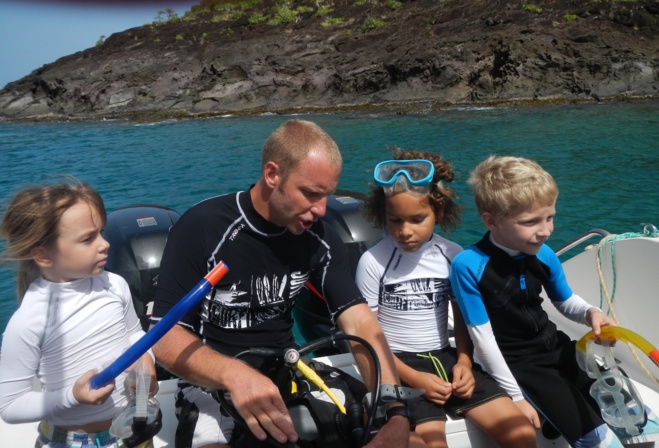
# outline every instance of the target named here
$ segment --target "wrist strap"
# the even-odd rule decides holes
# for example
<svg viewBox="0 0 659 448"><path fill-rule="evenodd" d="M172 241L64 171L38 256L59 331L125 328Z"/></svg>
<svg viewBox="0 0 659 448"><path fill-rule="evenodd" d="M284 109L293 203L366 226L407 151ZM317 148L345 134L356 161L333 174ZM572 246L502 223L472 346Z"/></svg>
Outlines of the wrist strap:
<svg viewBox="0 0 659 448"><path fill-rule="evenodd" d="M409 410L406 406L398 406L387 409L385 413L385 421L389 421L392 417L396 416L400 416L404 417L408 420L410 427L410 431L414 431L416 427L416 422Z"/></svg>
<svg viewBox="0 0 659 448"><path fill-rule="evenodd" d="M422 389L416 389L397 385L383 384L380 387L380 401L385 404L397 401L404 402L408 400L422 396L426 392Z"/></svg>

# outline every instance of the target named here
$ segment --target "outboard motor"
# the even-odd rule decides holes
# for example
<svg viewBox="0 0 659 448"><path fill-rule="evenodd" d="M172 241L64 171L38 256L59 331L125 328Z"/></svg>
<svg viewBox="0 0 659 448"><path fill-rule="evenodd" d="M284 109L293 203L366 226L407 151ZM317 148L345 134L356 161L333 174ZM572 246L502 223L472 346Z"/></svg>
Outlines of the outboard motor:
<svg viewBox="0 0 659 448"><path fill-rule="evenodd" d="M108 214L104 237L110 244L106 269L123 277L129 285L135 309L145 331L149 328L148 318L152 305L154 293L154 285L156 281L163 252L170 228L181 217L178 213L168 208L152 205L136 205L118 209Z"/></svg>
<svg viewBox="0 0 659 448"><path fill-rule="evenodd" d="M362 217L360 209L364 196L351 191L339 190L328 198L326 214L322 219L333 227L347 247L349 254L350 263L353 273L356 271L357 265L362 254L385 236L385 230L373 226ZM304 339L309 341L327 336L333 332L331 321L328 308L324 300L305 287L297 297L293 311L297 328ZM331 352L322 352L315 355L331 354Z"/></svg>

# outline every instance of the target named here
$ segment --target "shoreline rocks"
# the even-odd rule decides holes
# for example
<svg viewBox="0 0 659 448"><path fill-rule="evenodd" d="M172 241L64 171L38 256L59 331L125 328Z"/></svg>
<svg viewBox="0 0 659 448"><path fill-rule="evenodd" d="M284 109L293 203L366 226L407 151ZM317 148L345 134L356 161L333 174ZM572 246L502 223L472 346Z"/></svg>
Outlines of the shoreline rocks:
<svg viewBox="0 0 659 448"><path fill-rule="evenodd" d="M216 21L214 12L200 13L193 19L131 29L111 35L102 45L70 55L38 69L0 91L0 118L7 120L89 120L109 118L151 119L184 118L232 114L284 113L317 111L378 110L400 113L416 113L449 107L608 101L653 100L659 99L659 5L658 1L606 2L549 0L531 6L521 1L452 2L425 0L398 2L396 9L379 2L332 3L333 25L311 8L298 8L294 22L278 24L249 23L256 12L264 16L277 5L266 0L255 10L231 20ZM379 20L370 30L364 27L373 18Z"/></svg>

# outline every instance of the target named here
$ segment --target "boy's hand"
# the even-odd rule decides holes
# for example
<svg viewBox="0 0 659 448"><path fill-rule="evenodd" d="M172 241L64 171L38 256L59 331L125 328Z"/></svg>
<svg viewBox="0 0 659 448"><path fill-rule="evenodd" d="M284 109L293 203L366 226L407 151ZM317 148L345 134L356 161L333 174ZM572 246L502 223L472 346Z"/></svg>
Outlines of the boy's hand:
<svg viewBox="0 0 659 448"><path fill-rule="evenodd" d="M601 327L609 325L610 326L616 326L617 322L612 318L605 315L597 308L593 307L588 310L586 314L586 320L590 326L594 334L599 337L601 331Z"/></svg>
<svg viewBox="0 0 659 448"><path fill-rule="evenodd" d="M90 381L98 372L95 368L82 375L75 383L73 387L73 396L80 404L88 404L99 405L105 402L106 399L110 396L113 391L115 386L114 381L109 384L98 389L92 389L90 385Z"/></svg>
<svg viewBox="0 0 659 448"><path fill-rule="evenodd" d="M540 420L537 411L530 404L527 400L523 399L519 401L515 401L514 403L529 420L536 429L540 429Z"/></svg>
<svg viewBox="0 0 659 448"><path fill-rule="evenodd" d="M471 368L458 362L453 368L453 383L452 381L453 393L458 397L466 399L472 396L475 386L475 380Z"/></svg>

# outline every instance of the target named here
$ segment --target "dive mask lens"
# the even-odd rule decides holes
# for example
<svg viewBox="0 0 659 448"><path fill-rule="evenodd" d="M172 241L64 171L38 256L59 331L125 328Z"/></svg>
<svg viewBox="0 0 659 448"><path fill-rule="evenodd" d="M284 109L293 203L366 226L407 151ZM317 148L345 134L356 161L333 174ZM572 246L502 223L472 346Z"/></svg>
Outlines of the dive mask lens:
<svg viewBox="0 0 659 448"><path fill-rule="evenodd" d="M598 345L591 339L587 344L585 357L577 357L579 364L587 373L589 377L595 379L590 388L590 395L598 402L603 420L613 427L622 428L630 435L639 435L639 427L643 425L645 419L644 406L640 395L629 378L619 370L610 346L608 340L601 340ZM599 357L603 365L598 362Z"/></svg>
<svg viewBox="0 0 659 448"><path fill-rule="evenodd" d="M410 191L425 195L429 193L431 183L435 172L433 164L430 161L422 159L415 160L390 160L381 162L374 168L374 180L375 184L384 188L385 194L389 195L398 191Z"/></svg>

